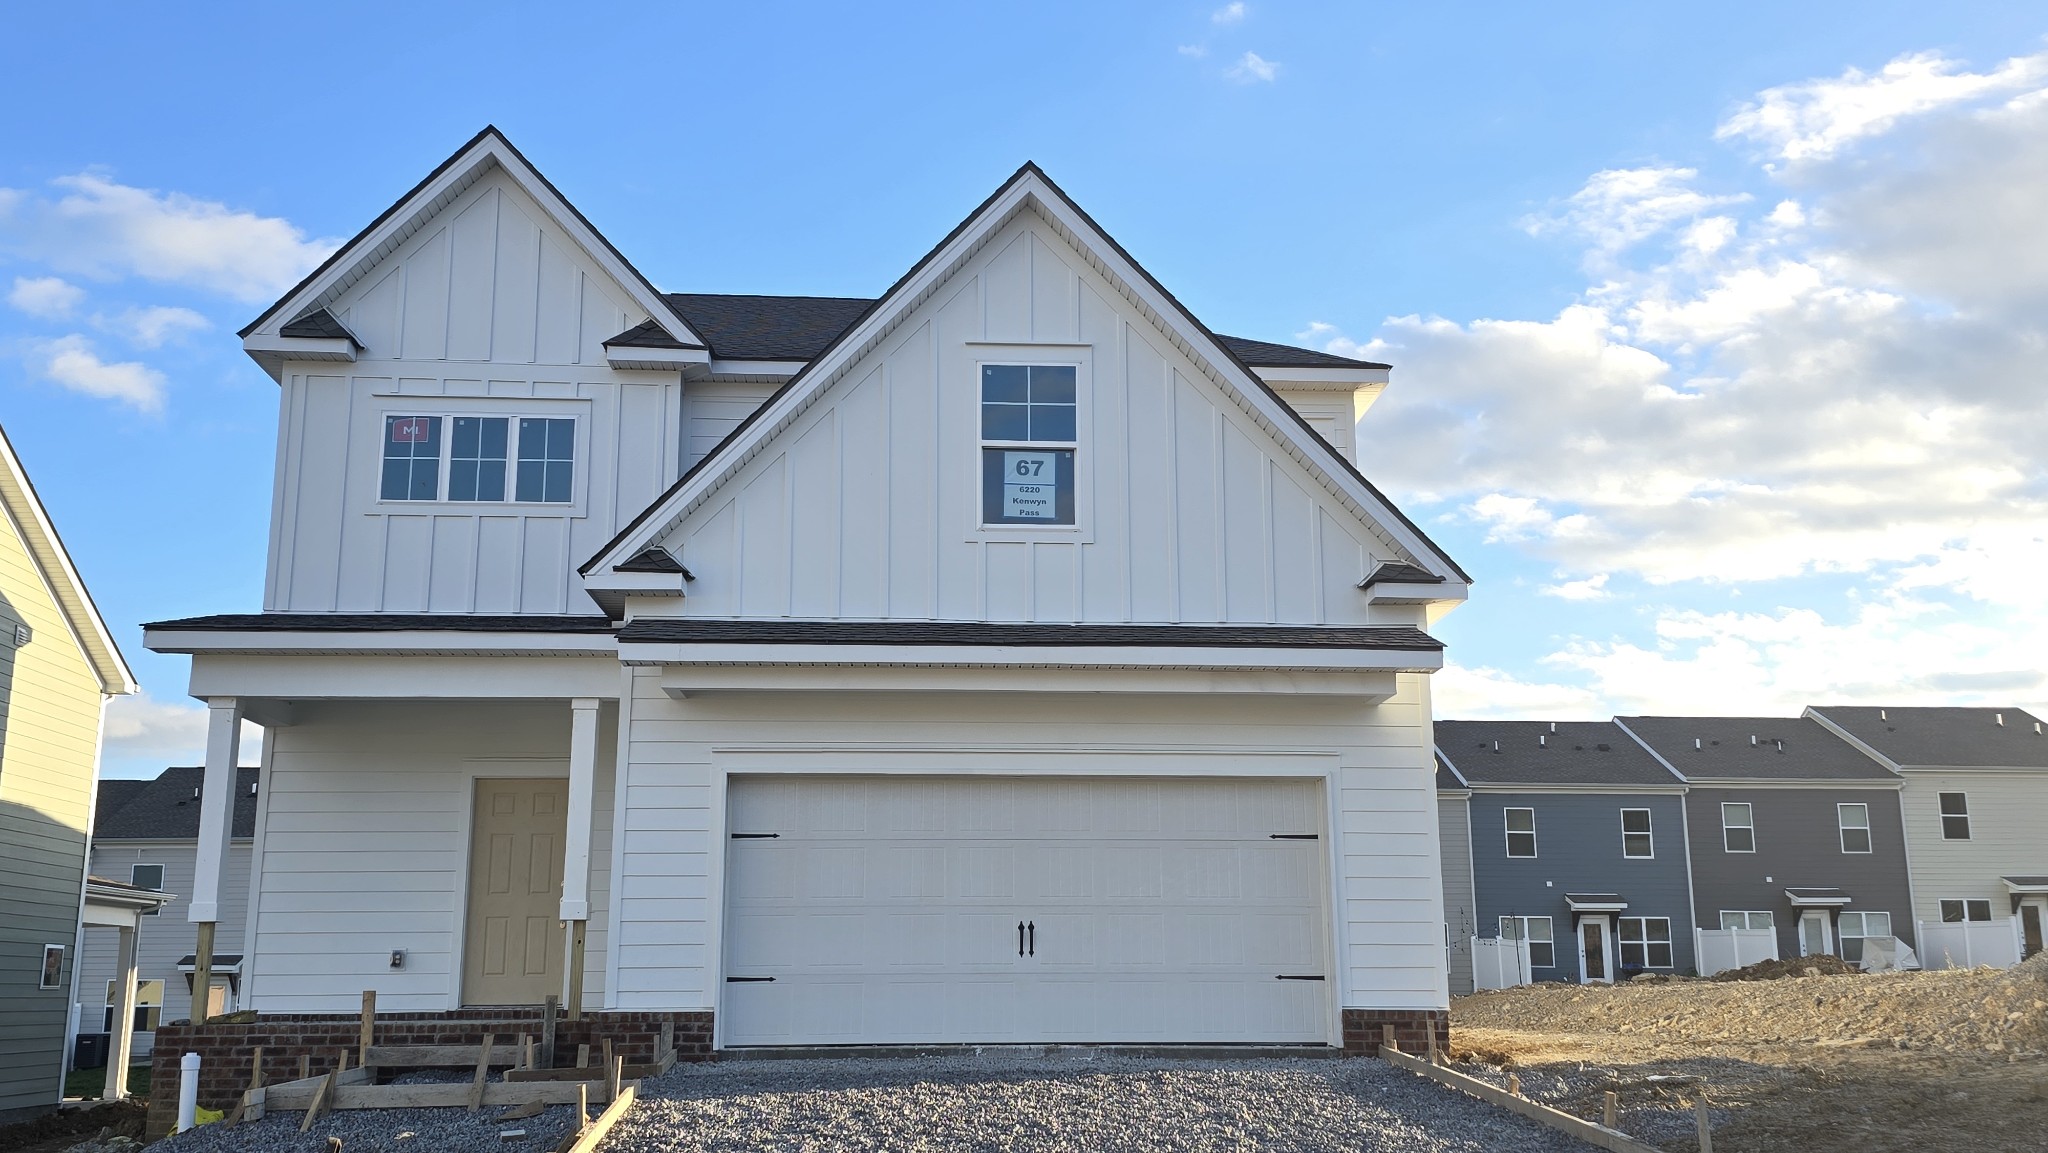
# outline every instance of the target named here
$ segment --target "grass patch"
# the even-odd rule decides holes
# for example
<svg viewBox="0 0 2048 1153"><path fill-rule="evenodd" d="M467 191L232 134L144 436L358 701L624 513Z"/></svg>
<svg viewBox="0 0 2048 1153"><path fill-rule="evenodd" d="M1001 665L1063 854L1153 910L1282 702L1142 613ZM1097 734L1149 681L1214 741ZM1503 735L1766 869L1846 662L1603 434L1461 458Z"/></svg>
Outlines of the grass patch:
<svg viewBox="0 0 2048 1153"><path fill-rule="evenodd" d="M64 1092L66 1097L90 1099L98 1099L105 1090L107 1069L76 1069L66 1076ZM126 1089L131 1096L147 1096L150 1092L152 1067L149 1063L131 1065Z"/></svg>

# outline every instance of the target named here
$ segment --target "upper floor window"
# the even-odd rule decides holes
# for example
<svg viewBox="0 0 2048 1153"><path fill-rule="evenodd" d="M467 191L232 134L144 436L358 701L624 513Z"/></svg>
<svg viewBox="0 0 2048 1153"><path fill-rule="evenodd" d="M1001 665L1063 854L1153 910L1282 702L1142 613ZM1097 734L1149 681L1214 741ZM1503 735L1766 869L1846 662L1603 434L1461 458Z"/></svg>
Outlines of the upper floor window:
<svg viewBox="0 0 2048 1153"><path fill-rule="evenodd" d="M1841 803L1837 805L1838 815L1838 826L1842 851L1846 853L1862 854L1872 852L1872 846L1868 806L1862 803Z"/></svg>
<svg viewBox="0 0 2048 1153"><path fill-rule="evenodd" d="M981 369L982 520L985 525L1074 525L1078 426L1077 369L1075 365L984 364Z"/></svg>
<svg viewBox="0 0 2048 1153"><path fill-rule="evenodd" d="M1753 853L1756 847L1752 808L1749 803L1723 803L1721 807L1724 836L1724 849L1728 852Z"/></svg>
<svg viewBox="0 0 2048 1153"><path fill-rule="evenodd" d="M1504 818L1506 833L1506 851L1508 857L1533 858L1537 856L1536 826L1533 807L1504 808Z"/></svg>
<svg viewBox="0 0 2048 1153"><path fill-rule="evenodd" d="M380 498L387 501L505 502L565 504L573 501L575 419L416 414L385 417Z"/></svg>
<svg viewBox="0 0 2048 1153"><path fill-rule="evenodd" d="M139 863L131 865L131 879L130 884L138 888L156 892L163 892L165 873L165 866L161 864L146 864ZM161 907L154 907L144 911L142 915L149 916L161 915Z"/></svg>
<svg viewBox="0 0 2048 1153"><path fill-rule="evenodd" d="M1621 809L1621 816L1624 857L1647 859L1654 857L1651 811L1647 809Z"/></svg>
<svg viewBox="0 0 2048 1153"><path fill-rule="evenodd" d="M1949 840L1971 840L1971 832L1966 793L1939 793L1939 807L1943 838Z"/></svg>

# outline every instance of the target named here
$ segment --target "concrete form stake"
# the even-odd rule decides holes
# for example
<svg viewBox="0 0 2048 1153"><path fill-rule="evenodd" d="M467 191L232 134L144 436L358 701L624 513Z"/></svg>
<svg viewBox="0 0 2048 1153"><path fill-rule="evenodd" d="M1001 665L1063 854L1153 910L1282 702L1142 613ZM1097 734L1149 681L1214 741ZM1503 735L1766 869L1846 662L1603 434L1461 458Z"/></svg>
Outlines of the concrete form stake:
<svg viewBox="0 0 2048 1153"><path fill-rule="evenodd" d="M1606 1128L1617 1129L1618 1097L1616 1091L1610 1090L1604 1094L1603 1117L1603 1123Z"/></svg>
<svg viewBox="0 0 2048 1153"><path fill-rule="evenodd" d="M177 1132L187 1132L195 1126L200 1071L202 1060L197 1052L186 1052L181 1059L181 1075L179 1087Z"/></svg>
<svg viewBox="0 0 2048 1153"><path fill-rule="evenodd" d="M1696 1111L1699 1153L1712 1153L1712 1146L1711 1126L1708 1101L1703 1091L1696 1098Z"/></svg>
<svg viewBox="0 0 2048 1153"><path fill-rule="evenodd" d="M1521 1090L1519 1076L1513 1073L1508 1074L1507 1088L1507 1092L1511 1095L1518 1097L1522 1095Z"/></svg>

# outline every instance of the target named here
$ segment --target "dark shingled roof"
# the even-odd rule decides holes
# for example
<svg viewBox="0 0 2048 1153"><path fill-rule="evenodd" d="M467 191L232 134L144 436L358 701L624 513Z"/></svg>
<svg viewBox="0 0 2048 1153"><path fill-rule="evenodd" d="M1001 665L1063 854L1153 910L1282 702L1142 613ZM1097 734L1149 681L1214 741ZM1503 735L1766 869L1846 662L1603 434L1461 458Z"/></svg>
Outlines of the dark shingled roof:
<svg viewBox="0 0 2048 1153"><path fill-rule="evenodd" d="M1418 629L1402 626L1380 627L1225 626L1208 625L1010 624L972 622L731 620L680 617L638 619L622 627L618 636L624 643L1003 646L1180 647L1442 650L1442 643Z"/></svg>
<svg viewBox="0 0 2048 1153"><path fill-rule="evenodd" d="M487 615L432 613L383 613L361 614L314 613L263 613L255 614L222 614L145 623L144 629L174 631L380 632L417 631L563 633L610 633L612 623L604 616L558 615Z"/></svg>
<svg viewBox="0 0 2048 1153"><path fill-rule="evenodd" d="M875 302L867 298L669 293L663 297L709 344L714 355L722 359L757 360L812 360ZM1389 365L1267 342L1223 336L1218 339L1246 364L1259 367L1314 367L1388 369ZM677 344L657 345L642 343L651 321L605 342L612 346L685 347Z"/></svg>
<svg viewBox="0 0 2048 1153"><path fill-rule="evenodd" d="M651 546L613 567L615 571L633 573L664 573L689 575L687 569L662 546Z"/></svg>
<svg viewBox="0 0 2048 1153"><path fill-rule="evenodd" d="M169 767L152 781L105 780L100 783L93 832L94 840L194 840L198 839L201 804L195 793L203 785L203 767ZM238 768L231 835L236 838L253 838L257 798L252 791L257 782L259 770L254 766Z"/></svg>
<svg viewBox="0 0 2048 1153"><path fill-rule="evenodd" d="M1828 706L1810 708L1808 712L1822 717L1901 766L1982 767L2048 769L2048 731L2038 718L2019 708L1967 707L1859 707ZM2003 726L1995 720L2002 713Z"/></svg>
<svg viewBox="0 0 2048 1153"><path fill-rule="evenodd" d="M1678 780L1612 722L1474 721L1437 721L1434 726L1437 750L1473 785L1590 785L1618 787L1679 786Z"/></svg>
<svg viewBox="0 0 2048 1153"><path fill-rule="evenodd" d="M1617 720L1689 779L1789 779L1861 781L1897 781L1896 776L1813 720L1763 717L1680 717L1622 717Z"/></svg>
<svg viewBox="0 0 2048 1153"><path fill-rule="evenodd" d="M1435 584L1445 583L1445 578L1413 565L1402 562L1381 562L1358 587L1362 589L1381 583L1412 583Z"/></svg>
<svg viewBox="0 0 2048 1153"><path fill-rule="evenodd" d="M1435 756L1435 778L1436 788L1440 791L1454 790L1461 791L1468 789L1468 785L1459 779L1439 752Z"/></svg>
<svg viewBox="0 0 2048 1153"><path fill-rule="evenodd" d="M685 343L675 338L659 322L649 319L605 341L607 347L623 347L673 349L698 349L704 346Z"/></svg>
<svg viewBox="0 0 2048 1153"><path fill-rule="evenodd" d="M280 336L302 338L347 339L361 347L352 334L326 309L322 308L301 316L283 325L280 330Z"/></svg>

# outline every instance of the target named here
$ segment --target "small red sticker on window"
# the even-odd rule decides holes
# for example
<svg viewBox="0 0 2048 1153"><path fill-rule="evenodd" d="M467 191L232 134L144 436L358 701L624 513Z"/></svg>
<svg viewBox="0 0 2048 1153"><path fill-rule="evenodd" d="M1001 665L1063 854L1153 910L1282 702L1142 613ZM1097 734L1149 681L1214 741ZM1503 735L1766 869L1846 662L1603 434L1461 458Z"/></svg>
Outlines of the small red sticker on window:
<svg viewBox="0 0 2048 1153"><path fill-rule="evenodd" d="M392 442L399 444L421 443L428 439L427 418L419 417L395 419L390 425Z"/></svg>

